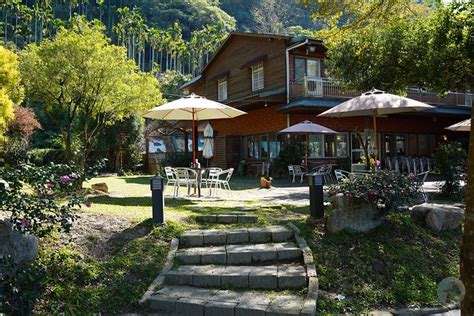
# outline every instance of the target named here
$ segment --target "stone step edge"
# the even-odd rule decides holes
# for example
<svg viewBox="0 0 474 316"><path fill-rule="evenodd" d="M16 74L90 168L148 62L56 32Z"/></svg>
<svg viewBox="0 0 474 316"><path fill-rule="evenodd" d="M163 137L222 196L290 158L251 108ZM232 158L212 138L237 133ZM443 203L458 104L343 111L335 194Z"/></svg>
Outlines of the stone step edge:
<svg viewBox="0 0 474 316"><path fill-rule="evenodd" d="M210 245L239 244L246 243L259 243L280 242L287 241L294 238L294 232L287 227L278 225L274 226L233 228L217 230L192 230L184 232L180 237L180 243L183 248Z"/></svg>
<svg viewBox="0 0 474 316"><path fill-rule="evenodd" d="M303 252L303 263L306 269L307 276L308 280L308 287L307 298L316 300L318 299L319 281L316 269L314 262L314 258L313 253L311 249L308 245L304 238L301 236L301 232L298 227L291 222L288 222L286 226L294 232L296 242Z"/></svg>
<svg viewBox="0 0 474 316"><path fill-rule="evenodd" d="M216 265L233 265L237 264L242 265L248 265L252 263L269 262L293 262L302 258L303 254L302 250L293 242L285 242L281 243L255 244L246 244L218 246L196 247L179 249L175 256L181 264L186 265L192 264L197 265L213 264Z"/></svg>
<svg viewBox="0 0 474 316"><path fill-rule="evenodd" d="M274 295L259 292L249 291L215 290L195 287L183 286L169 286L161 289L154 295L150 299L150 308L160 310L158 311L171 313L182 312L186 315L203 314L204 311L218 315L223 314L228 315L229 312L235 315L244 314L253 310L258 310L261 314L267 312L269 313L277 311L283 315L285 311L293 316L295 312L302 316L311 315L315 315L316 311L316 300L295 295L286 295L282 296L275 291ZM186 305L181 309L175 305L180 303ZM188 306L189 303L195 306Z"/></svg>
<svg viewBox="0 0 474 316"><path fill-rule="evenodd" d="M228 213L223 214L215 214L199 215L195 216L196 221L204 223L210 223L229 224L238 223L242 224L249 223L255 223L259 220L257 215L242 214Z"/></svg>
<svg viewBox="0 0 474 316"><path fill-rule="evenodd" d="M219 266L214 265L196 266L194 265L182 266L175 270L169 271L165 276L165 284L170 285L184 285L196 287L217 288L222 288L263 289L275 290L280 289L302 289L308 287L308 280L305 267L301 265L283 265L257 266Z"/></svg>
<svg viewBox="0 0 474 316"><path fill-rule="evenodd" d="M175 255L179 247L179 238L173 238L170 243L170 247L166 258L165 263L159 275L153 280L151 284L143 295L139 301L139 304L145 304L155 292L156 289L161 287L165 280L165 275L173 268Z"/></svg>

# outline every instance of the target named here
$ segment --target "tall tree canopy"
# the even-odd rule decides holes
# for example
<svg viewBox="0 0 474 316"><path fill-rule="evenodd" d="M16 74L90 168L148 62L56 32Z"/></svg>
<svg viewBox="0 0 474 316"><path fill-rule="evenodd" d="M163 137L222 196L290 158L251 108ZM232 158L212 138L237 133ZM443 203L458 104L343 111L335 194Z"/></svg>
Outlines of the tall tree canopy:
<svg viewBox="0 0 474 316"><path fill-rule="evenodd" d="M42 109L58 127L63 137L67 159L73 159L73 141L78 141L81 151L80 162L83 167L89 152L99 133L103 128L127 117L136 112L141 112L162 102L157 80L149 73L140 72L134 62L127 59L125 47L112 45L103 32L103 26L78 20L71 30L61 29L53 40L45 40L38 45L32 44L21 54L20 67L30 99L42 104Z"/></svg>
<svg viewBox="0 0 474 316"><path fill-rule="evenodd" d="M23 91L20 82L20 74L18 70L18 64L17 55L5 48L0 46L0 140L1 140L7 128L9 123L14 117L14 112L13 105L21 102L23 95Z"/></svg>
<svg viewBox="0 0 474 316"><path fill-rule="evenodd" d="M474 88L474 3L470 1L454 1L429 7L420 2L411 0L341 1L303 0L301 2L313 8L315 17L320 17L326 22L328 29L321 33L327 37L330 48L329 53L328 71L332 76L346 79L345 83L348 88L365 90L374 86L396 91L415 86L424 87L440 93L451 90L470 91ZM462 315L474 315L474 129L471 129L469 149L468 181L463 242L461 248L461 280L467 290L461 305ZM472 121L474 121L474 112L472 112Z"/></svg>
<svg viewBox="0 0 474 316"><path fill-rule="evenodd" d="M474 86L474 46L473 37L474 31L473 4L454 4L447 6L440 6L427 14L420 15L416 18L398 19L383 25L368 25L363 28L346 32L343 37L334 38L329 42L330 48L327 62L328 72L332 77L344 79L346 85L350 88L363 91L374 87L391 91L401 91L409 87L423 87L441 93L451 90L467 91Z"/></svg>

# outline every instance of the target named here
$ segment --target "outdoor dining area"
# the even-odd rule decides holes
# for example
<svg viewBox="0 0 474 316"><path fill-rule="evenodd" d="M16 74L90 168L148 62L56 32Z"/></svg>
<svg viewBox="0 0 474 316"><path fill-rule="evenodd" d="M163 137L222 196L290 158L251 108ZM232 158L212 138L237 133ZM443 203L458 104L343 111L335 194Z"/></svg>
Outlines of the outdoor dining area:
<svg viewBox="0 0 474 316"><path fill-rule="evenodd" d="M173 191L173 197L180 197L180 188L185 187L187 192L187 196L191 196L192 194L197 197L200 197L204 195L203 189L208 190L208 197L217 197L217 193L222 190L230 197L231 190L229 182L234 172L234 168L223 170L220 168L184 168L180 167L176 168L170 167L165 167L166 186L171 187Z"/></svg>

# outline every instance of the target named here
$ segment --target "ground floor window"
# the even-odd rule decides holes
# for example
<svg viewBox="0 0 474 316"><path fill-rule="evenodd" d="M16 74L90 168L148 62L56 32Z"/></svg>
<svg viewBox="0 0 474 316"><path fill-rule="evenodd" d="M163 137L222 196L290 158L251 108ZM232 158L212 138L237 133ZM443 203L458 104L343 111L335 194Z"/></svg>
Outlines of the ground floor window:
<svg viewBox="0 0 474 316"><path fill-rule="evenodd" d="M304 147L308 146L308 158L336 158L347 157L349 152L348 133L333 134L335 135L325 134L310 134L307 142L306 135L293 135L292 137ZM255 159L273 159L278 157L281 149L286 139L286 135L277 133L273 133L269 134L251 135L242 138L243 146L242 145L243 150L242 155L244 159L248 158Z"/></svg>
<svg viewBox="0 0 474 316"><path fill-rule="evenodd" d="M244 159L250 158L253 159L273 159L278 157L283 141L283 135L274 133L269 134L263 134L246 136L242 138L243 150L242 155Z"/></svg>

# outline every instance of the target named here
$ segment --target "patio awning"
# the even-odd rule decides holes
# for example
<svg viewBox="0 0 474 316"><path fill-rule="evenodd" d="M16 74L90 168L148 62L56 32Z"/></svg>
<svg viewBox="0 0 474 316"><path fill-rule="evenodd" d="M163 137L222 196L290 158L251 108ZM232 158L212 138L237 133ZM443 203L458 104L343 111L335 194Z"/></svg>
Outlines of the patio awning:
<svg viewBox="0 0 474 316"><path fill-rule="evenodd" d="M303 98L288 103L280 107L277 111L280 112L284 112L292 110L297 108L314 109L318 109L323 110L331 108L338 105L344 101L340 100L321 98Z"/></svg>

